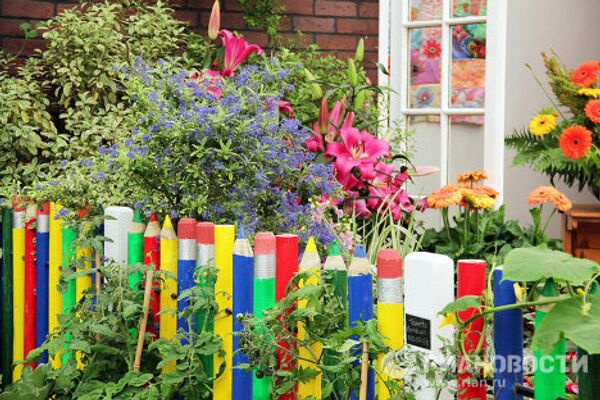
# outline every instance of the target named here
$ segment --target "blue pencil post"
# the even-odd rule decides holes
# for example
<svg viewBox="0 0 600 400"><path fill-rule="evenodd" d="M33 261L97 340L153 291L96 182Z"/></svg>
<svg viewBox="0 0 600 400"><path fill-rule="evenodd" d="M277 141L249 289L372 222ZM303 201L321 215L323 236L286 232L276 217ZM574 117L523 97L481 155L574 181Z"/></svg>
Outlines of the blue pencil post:
<svg viewBox="0 0 600 400"><path fill-rule="evenodd" d="M348 271L348 294L349 322L351 327L355 327L361 321L365 323L373 318L373 303L372 276L371 269L364 247L359 244L351 261ZM368 372L367 393L366 400L375 400L375 378L373 369L370 368ZM360 360L362 352L362 346L357 346L352 350ZM359 395L358 390L352 390L350 394L351 400L359 400ZM356 364L357 368L361 364L357 362Z"/></svg>
<svg viewBox="0 0 600 400"><path fill-rule="evenodd" d="M494 345L496 356L494 369L494 400L521 400L523 396L515 394L514 385L523 383L523 317L521 309L513 309L494 313ZM516 303L516 299L513 281L503 280L503 272L500 268L494 271L494 306L497 307Z"/></svg>
<svg viewBox="0 0 600 400"><path fill-rule="evenodd" d="M177 321L177 329L189 332L196 330L194 325L195 316L192 317L191 326L188 325L188 319L182 316L182 312L189 306L189 300L180 298L183 291L190 289L195 286L194 277L194 272L196 265L197 252L196 235L196 228L197 222L192 218L182 218L177 225L178 229L178 246L177 283L177 291L178 295L177 306L179 314ZM181 343L186 344L187 340L183 339Z"/></svg>
<svg viewBox="0 0 600 400"><path fill-rule="evenodd" d="M49 310L48 306L49 302L49 203L44 203L42 209L37 211L36 234L36 306L37 310L36 315L36 346L40 347L46 339L48 332ZM38 364L44 364L48 362L48 355L45 350Z"/></svg>
<svg viewBox="0 0 600 400"><path fill-rule="evenodd" d="M253 265L253 252L250 243L246 237L244 228L240 227L234 246L233 253L233 331L233 358L232 381L232 399L241 400L252 400L252 396L253 392L252 385L253 376L251 371L247 371L239 368L237 366L244 363L248 363L248 357L239 351L239 337L237 334L241 332L243 328L243 324L239 317L245 314L251 314L253 310L253 280L254 276Z"/></svg>

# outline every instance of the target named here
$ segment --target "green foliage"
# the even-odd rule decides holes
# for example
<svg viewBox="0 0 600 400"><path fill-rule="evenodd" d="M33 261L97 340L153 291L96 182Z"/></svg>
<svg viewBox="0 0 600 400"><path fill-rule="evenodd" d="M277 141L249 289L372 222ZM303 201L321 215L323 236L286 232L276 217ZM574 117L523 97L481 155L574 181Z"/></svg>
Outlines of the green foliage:
<svg viewBox="0 0 600 400"><path fill-rule="evenodd" d="M49 85L38 77L36 73L37 62L31 60L13 77L6 72L0 71L0 124L3 128L0 138L0 151L3 155L0 162L0 182L7 184L13 180L22 177L31 177L39 173L43 174L48 172L49 168L48 161L54 159L57 153L65 151L67 144L64 137L59 135L48 111L50 100L47 94Z"/></svg>
<svg viewBox="0 0 600 400"><path fill-rule="evenodd" d="M463 259L485 259L491 266L494 262L501 263L504 258L512 249L539 244L539 232L535 233L533 227L522 227L517 220L505 220L505 207L504 205L495 210L486 210L471 215L467 221L462 213L454 217L455 225L437 230L430 228L425 231L422 238L422 250L448 255L454 260ZM560 241L547 239L544 234L544 241L552 248L556 249L560 248ZM534 214L536 209L532 209L530 213Z"/></svg>
<svg viewBox="0 0 600 400"><path fill-rule="evenodd" d="M536 282L541 280L552 279L558 282L567 282L574 285L580 285L591 276L600 272L600 266L592 260L581 258L576 258L569 254L559 251L554 251L541 247L526 247L524 248L516 248L506 255L504 269L504 278L519 282Z"/></svg>
<svg viewBox="0 0 600 400"><path fill-rule="evenodd" d="M240 0L239 2L244 15L244 22L250 27L263 29L269 37L271 44L275 41L277 32L280 26L281 14L284 10L280 3L280 0Z"/></svg>

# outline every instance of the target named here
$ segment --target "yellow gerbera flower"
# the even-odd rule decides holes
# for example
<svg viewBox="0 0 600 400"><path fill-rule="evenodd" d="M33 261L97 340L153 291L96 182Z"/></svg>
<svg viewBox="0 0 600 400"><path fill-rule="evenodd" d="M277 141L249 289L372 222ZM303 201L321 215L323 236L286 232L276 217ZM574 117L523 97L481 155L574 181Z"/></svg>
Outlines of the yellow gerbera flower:
<svg viewBox="0 0 600 400"><path fill-rule="evenodd" d="M541 114L533 118L529 125L529 129L532 134L538 136L542 136L549 133L556 128L556 116L551 114Z"/></svg>
<svg viewBox="0 0 600 400"><path fill-rule="evenodd" d="M580 88L578 92L579 94L584 95L590 97L596 98L600 98L600 88Z"/></svg>

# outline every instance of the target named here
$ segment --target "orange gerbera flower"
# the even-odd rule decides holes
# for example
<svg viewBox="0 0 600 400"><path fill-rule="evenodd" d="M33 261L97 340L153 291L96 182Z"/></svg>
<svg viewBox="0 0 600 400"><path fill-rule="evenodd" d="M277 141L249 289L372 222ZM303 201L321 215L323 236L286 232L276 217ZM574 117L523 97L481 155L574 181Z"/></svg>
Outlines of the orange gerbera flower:
<svg viewBox="0 0 600 400"><path fill-rule="evenodd" d="M600 123L600 99L593 99L595 100L590 100L586 105L584 110L586 115L592 122L596 123Z"/></svg>
<svg viewBox="0 0 600 400"><path fill-rule="evenodd" d="M487 179L488 177L487 173L483 171L479 170L473 170L475 171L471 171L459 174L457 177L457 181L462 184L463 183L472 183L481 181Z"/></svg>
<svg viewBox="0 0 600 400"><path fill-rule="evenodd" d="M580 65L580 67L575 70L571 72L571 79L573 83L586 87L587 87L595 83L597 78L596 74L600 71L600 63L597 61L587 61Z"/></svg>
<svg viewBox="0 0 600 400"><path fill-rule="evenodd" d="M546 202L551 202L560 211L564 212L569 210L572 206L571 200L565 195L552 186L540 186L532 191L528 196L528 200L529 204L542 204Z"/></svg>
<svg viewBox="0 0 600 400"><path fill-rule="evenodd" d="M573 160L581 159L589 150L592 144L592 134L588 129L580 125L574 125L564 129L561 134L559 140L560 148L567 157Z"/></svg>
<svg viewBox="0 0 600 400"><path fill-rule="evenodd" d="M429 207L438 209L442 208L446 208L452 205L456 205L460 203L462 199L462 193L455 185L449 184L438 189L433 192L428 196L427 200Z"/></svg>

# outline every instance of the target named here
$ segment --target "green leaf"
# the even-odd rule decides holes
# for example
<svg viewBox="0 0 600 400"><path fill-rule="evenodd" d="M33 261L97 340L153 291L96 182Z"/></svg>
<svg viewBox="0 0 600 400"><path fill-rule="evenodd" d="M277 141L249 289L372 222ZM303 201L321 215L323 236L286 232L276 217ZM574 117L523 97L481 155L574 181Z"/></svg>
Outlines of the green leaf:
<svg viewBox="0 0 600 400"><path fill-rule="evenodd" d="M539 349L544 353L550 353L555 344L562 338L568 339L576 345L591 354L600 354L600 321L600 297L596 296L587 296L589 310L584 310L583 297L575 297L563 302L556 304L548 313L536 331L533 339L532 346L535 349Z"/></svg>
<svg viewBox="0 0 600 400"><path fill-rule="evenodd" d="M586 259L576 258L569 254L563 252L550 250L545 247L530 247L524 248L514 249L507 254L504 267L504 279L520 282L534 282L551 278L556 280L578 285L589 279L595 274L600 272L600 267L596 262Z"/></svg>
<svg viewBox="0 0 600 400"><path fill-rule="evenodd" d="M475 308L480 309L482 302L482 296L464 296L449 304L444 307L439 313L441 315L445 315L450 313L454 313L459 311L466 310L471 308Z"/></svg>

